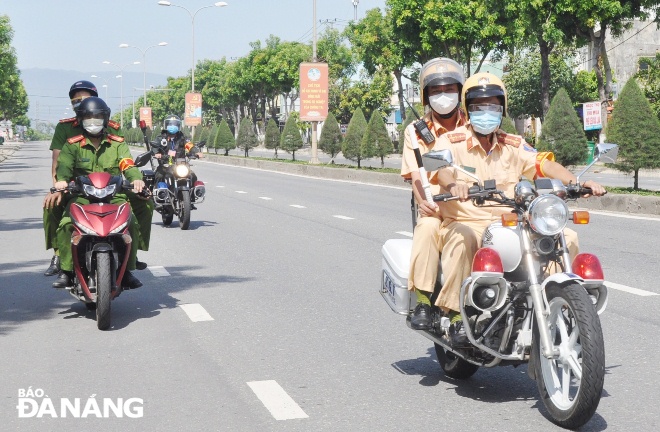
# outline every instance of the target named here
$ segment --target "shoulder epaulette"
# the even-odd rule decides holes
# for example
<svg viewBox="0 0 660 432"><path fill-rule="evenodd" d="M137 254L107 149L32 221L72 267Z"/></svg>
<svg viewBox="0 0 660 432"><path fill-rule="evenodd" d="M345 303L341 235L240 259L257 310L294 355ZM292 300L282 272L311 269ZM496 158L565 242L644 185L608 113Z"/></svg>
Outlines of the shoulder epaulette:
<svg viewBox="0 0 660 432"><path fill-rule="evenodd" d="M107 138L113 141L120 142L124 142L124 138L116 135L111 134L107 134Z"/></svg>
<svg viewBox="0 0 660 432"><path fill-rule="evenodd" d="M120 123L117 122L112 120L109 120L107 125L114 129L119 130L120 128Z"/></svg>
<svg viewBox="0 0 660 432"><path fill-rule="evenodd" d="M76 121L76 117L71 117L73 118L68 118L59 120L59 123L71 123L75 121Z"/></svg>
<svg viewBox="0 0 660 432"><path fill-rule="evenodd" d="M523 139L521 136L509 134L501 131L497 133L498 142L499 141L503 143L503 144L512 146L513 147L518 148L523 141Z"/></svg>
<svg viewBox="0 0 660 432"><path fill-rule="evenodd" d="M84 141L84 136L81 134L76 136L67 139L67 142L70 144L74 144L79 142Z"/></svg>
<svg viewBox="0 0 660 432"><path fill-rule="evenodd" d="M465 141L466 137L466 133L445 133L446 137L448 138L451 143L462 142L460 141Z"/></svg>

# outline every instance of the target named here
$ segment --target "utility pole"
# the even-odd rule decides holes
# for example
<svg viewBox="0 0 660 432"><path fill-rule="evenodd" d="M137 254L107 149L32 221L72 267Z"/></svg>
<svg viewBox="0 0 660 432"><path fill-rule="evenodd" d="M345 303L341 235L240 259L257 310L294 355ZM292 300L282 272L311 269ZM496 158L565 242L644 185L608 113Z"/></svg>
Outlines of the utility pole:
<svg viewBox="0 0 660 432"><path fill-rule="evenodd" d="M312 120L312 142L310 164L319 164L317 144L317 132L318 122ZM312 61L317 63L317 44L316 11L316 0L313 0L313 57Z"/></svg>

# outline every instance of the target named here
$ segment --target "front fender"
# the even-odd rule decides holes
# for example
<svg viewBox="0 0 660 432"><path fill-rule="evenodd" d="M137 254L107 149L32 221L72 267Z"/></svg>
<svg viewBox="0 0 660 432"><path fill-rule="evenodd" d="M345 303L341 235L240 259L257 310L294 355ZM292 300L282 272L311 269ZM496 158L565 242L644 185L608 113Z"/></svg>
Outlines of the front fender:
<svg viewBox="0 0 660 432"><path fill-rule="evenodd" d="M551 275L542 282L542 289L544 293L548 284L554 283L561 285L571 281L574 281L578 283L583 287L594 303L596 310L599 315L606 309L608 301L608 291L606 286L602 283L596 285L585 280L576 274L572 273L556 273Z"/></svg>
<svg viewBox="0 0 660 432"><path fill-rule="evenodd" d="M562 285L570 281L575 281L582 284L585 280L576 274L572 273L556 273L551 275L544 280L542 284L542 289L544 292L548 284L555 283L559 285Z"/></svg>

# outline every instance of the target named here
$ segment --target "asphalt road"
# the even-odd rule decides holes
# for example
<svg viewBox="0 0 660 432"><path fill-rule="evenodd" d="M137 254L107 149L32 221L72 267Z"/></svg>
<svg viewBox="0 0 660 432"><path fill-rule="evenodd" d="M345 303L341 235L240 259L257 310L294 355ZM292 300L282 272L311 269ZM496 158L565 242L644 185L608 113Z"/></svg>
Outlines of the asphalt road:
<svg viewBox="0 0 660 432"><path fill-rule="evenodd" d="M113 326L109 332L97 331L94 316L68 294L49 287L53 279L42 276L51 256L43 247L41 201L50 184L48 143L27 143L0 167L0 395L1 431L191 431L389 431L443 429L448 430L545 431L560 430L545 418L534 382L526 376L526 367L483 369L462 383L443 377L430 342L407 329L403 317L393 314L379 295L381 247L388 238L406 238L410 231L409 190L307 178L197 161L193 168L207 186L207 200L193 212L190 231L164 227L155 213L150 251L138 254L150 267L137 273L145 287L124 293L112 304ZM602 317L607 354L605 388L598 412L582 431L659 429L657 369L660 291L655 275L660 263L657 235L660 219L594 214L590 225L577 227L582 250L599 254L608 282L613 282L608 309ZM19 410L20 398L31 390L44 390L32 398L40 408ZM60 418L61 405L79 398L79 415ZM121 418L110 408L106 417L102 406L120 401L124 403Z"/></svg>

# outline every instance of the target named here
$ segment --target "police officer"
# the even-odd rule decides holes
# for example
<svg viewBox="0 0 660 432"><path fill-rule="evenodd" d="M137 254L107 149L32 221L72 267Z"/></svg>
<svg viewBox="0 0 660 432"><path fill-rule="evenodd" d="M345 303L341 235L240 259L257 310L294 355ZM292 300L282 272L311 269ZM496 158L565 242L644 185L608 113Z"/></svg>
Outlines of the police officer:
<svg viewBox="0 0 660 432"><path fill-rule="evenodd" d="M43 218L46 241L46 249L54 248L54 255L48 268L44 274L48 276L58 274L60 269L60 261L56 238L56 231L62 217L68 196L59 192L47 194L44 200L44 211ZM56 127L50 148L52 152L52 171L53 185L56 181L57 158L68 139L81 134L83 130L76 117L61 120ZM128 193L133 211L137 218L140 225L140 237L137 243L140 250L148 251L153 210L153 202L138 197L133 193ZM76 81L69 89L69 96L74 111L85 98L92 96L97 97L98 93L95 84L85 80ZM117 136L122 136L120 125L116 122L109 119L107 129L108 133ZM147 267L146 263L138 261L136 265L139 270Z"/></svg>
<svg viewBox="0 0 660 432"><path fill-rule="evenodd" d="M111 110L102 99L93 96L84 99L76 111L76 119L83 129L83 133L67 140L68 144L61 151L57 161L55 189L65 189L69 181L80 175L85 175L95 172L107 172L113 175L123 174L132 184L134 191L138 193L145 187L141 172L135 166L128 147L122 137L107 132ZM64 288L71 285L73 266L70 243L73 227L69 212L70 205L74 202L85 204L89 202L84 196L69 200L57 231L57 243L59 247L61 272L59 278L52 285L56 288ZM138 288L143 284L128 271L126 271L121 284L127 288ZM135 217L131 217L129 232L133 238L139 238L139 228ZM131 247L127 269L135 270L137 248ZM112 203L127 202L127 197L123 194L117 194Z"/></svg>
<svg viewBox="0 0 660 432"><path fill-rule="evenodd" d="M505 133L499 129L502 117L506 114L507 99L505 86L499 78L487 73L478 73L467 79L463 88L462 99L468 114L469 124L441 137L438 144L441 148L450 148L455 164L475 173L480 179L496 179L497 188L509 196L513 196L514 187L521 175L530 179L546 177L559 179L565 184L578 182L576 177L559 163L554 162L554 155L549 152L539 153L519 136ZM447 315L451 323L450 332L453 345L462 345L467 340L459 311L459 295L461 282L470 274L473 257L481 243L483 232L488 225L500 219L510 209L494 207L479 207L467 200L469 186L473 183L473 179L452 168L445 168L437 171L438 183L444 191L448 191L464 202L452 201L440 205L441 229L437 230L435 225L418 224L415 235L422 234L412 250L418 259L411 261L410 277L416 288L432 291L437 275L438 253L442 250L442 266L445 282L435 302ZM565 234L571 256L576 256L578 249L577 234L571 230L566 230ZM606 192L600 184L588 181L583 185L592 189L594 195L602 195Z"/></svg>
<svg viewBox="0 0 660 432"><path fill-rule="evenodd" d="M465 79L463 68L456 61L446 58L435 58L424 64L420 73L420 80L421 98L426 110L423 120L434 139L430 142L426 142L411 123L404 132L404 145L402 160L401 176L412 182L414 199L418 206L419 217L417 221L418 225L425 219L424 223L434 224L439 230L440 222L438 211L438 205L425 201L421 178L410 138L411 134L416 137L419 150L421 154L438 149L438 139L445 134L465 124L466 118L460 107L461 93ZM409 278L409 290L417 292L418 304L411 318L411 324L413 328L422 329L428 328L430 320L430 296L427 292L433 292L433 284L429 286L416 287L412 278ZM435 173L427 173L431 186L431 193L436 194L440 193ZM418 234L416 227L412 243L415 244L418 237L425 234ZM416 260L414 247L411 260Z"/></svg>

